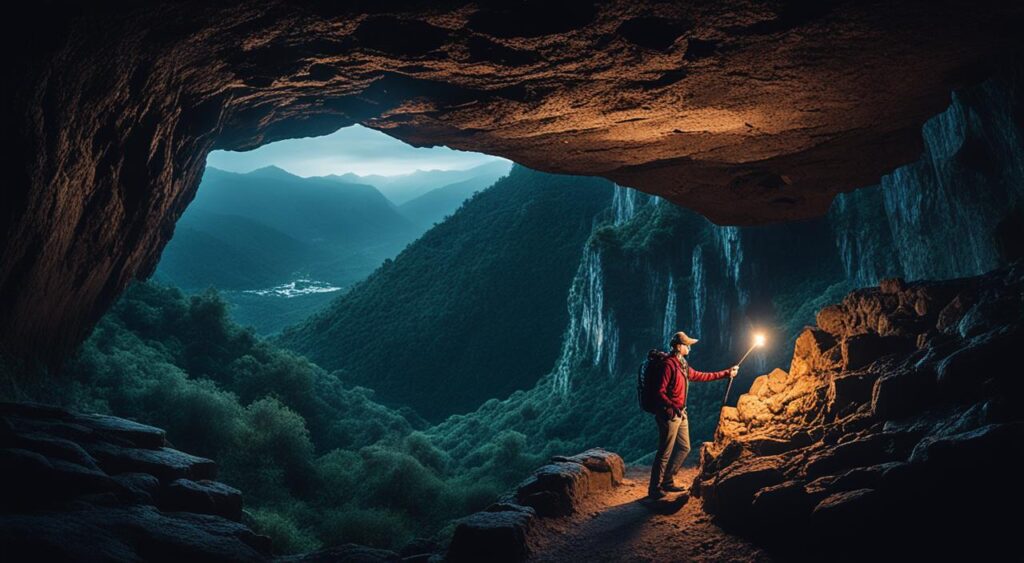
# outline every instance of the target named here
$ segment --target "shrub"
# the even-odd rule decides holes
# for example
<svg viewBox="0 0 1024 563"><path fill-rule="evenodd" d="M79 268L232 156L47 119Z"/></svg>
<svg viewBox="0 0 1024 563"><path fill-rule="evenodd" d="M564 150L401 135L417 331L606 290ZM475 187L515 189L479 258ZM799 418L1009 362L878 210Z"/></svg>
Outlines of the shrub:
<svg viewBox="0 0 1024 563"><path fill-rule="evenodd" d="M291 554L318 550L322 545L312 532L301 528L289 517L269 509L255 509L247 512L246 523L257 533L270 537L274 551L279 554Z"/></svg>

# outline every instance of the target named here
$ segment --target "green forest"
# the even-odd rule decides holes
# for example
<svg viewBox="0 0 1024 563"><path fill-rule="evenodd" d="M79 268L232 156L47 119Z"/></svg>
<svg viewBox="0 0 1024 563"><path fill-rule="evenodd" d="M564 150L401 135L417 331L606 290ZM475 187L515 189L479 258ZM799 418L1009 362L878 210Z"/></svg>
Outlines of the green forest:
<svg viewBox="0 0 1024 563"><path fill-rule="evenodd" d="M475 194L447 220L433 228L396 257L303 324L285 330L279 340L282 345L303 354L325 368L341 370L344 381L374 387L385 401L411 406L423 416L435 422L450 414L468 412L492 397L506 397L515 390L530 388L555 363L568 317L565 298L596 216L608 207L613 184L603 179L543 174L518 166L487 190Z"/></svg>
<svg viewBox="0 0 1024 563"><path fill-rule="evenodd" d="M375 402L373 390L342 384L337 375L256 336L228 319L227 305L215 292L186 296L180 290L150 283L135 283L101 321L61 376L35 398L87 412L111 413L166 429L173 447L217 460L220 479L244 492L247 521L254 529L271 537L277 550L284 553L308 551L324 545L353 542L396 550L416 536L444 538L449 520L483 508L544 460L545 451L532 451L518 432L500 432L476 443L429 426L409 409L392 409Z"/></svg>

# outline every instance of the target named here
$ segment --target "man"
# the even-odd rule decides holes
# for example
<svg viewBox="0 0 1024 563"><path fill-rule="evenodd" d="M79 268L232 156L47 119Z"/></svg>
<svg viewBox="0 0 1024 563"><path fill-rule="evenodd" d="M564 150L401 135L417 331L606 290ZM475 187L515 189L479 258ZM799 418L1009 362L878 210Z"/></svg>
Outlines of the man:
<svg viewBox="0 0 1024 563"><path fill-rule="evenodd" d="M699 341L689 337L683 332L677 332L670 341L671 353L664 363L661 371L657 398L661 406L654 414L659 433L658 447L652 466L648 493L650 498L663 498L667 491L678 492L687 490L675 483L674 478L691 449L690 445L686 405L688 381L704 382L737 376L738 366L715 372L701 372L690 367L685 358L690 353L690 347Z"/></svg>

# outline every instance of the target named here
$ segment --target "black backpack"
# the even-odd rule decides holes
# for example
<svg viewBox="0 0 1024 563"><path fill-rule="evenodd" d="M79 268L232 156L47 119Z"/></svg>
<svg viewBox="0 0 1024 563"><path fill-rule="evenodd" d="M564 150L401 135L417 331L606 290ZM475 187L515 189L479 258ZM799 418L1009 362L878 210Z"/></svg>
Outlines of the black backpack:
<svg viewBox="0 0 1024 563"><path fill-rule="evenodd" d="M639 367L637 378L637 398L640 406L645 412L655 413L661 405L656 396L660 373L665 361L669 359L669 354L660 350L651 349Z"/></svg>

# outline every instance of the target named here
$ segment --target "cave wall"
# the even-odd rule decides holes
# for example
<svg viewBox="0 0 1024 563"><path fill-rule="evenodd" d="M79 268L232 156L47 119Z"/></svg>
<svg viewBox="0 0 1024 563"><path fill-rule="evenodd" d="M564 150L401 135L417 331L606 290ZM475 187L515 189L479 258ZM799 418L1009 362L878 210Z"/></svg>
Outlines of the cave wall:
<svg viewBox="0 0 1024 563"><path fill-rule="evenodd" d="M920 124L947 104L949 88L978 80L1000 56L1017 51L1022 7L1000 3L721 2L698 5L626 1L494 4L452 1L437 6L414 2L333 4L264 0L233 6L195 2L77 5L34 4L3 39L16 80L5 89L4 118L14 136L0 218L0 346L10 354L56 361L79 341L130 280L151 273L177 219L196 191L206 154L213 149L247 150L278 139L323 134L359 121L414 144L440 144L501 155L542 171L601 175L688 206L719 222L754 223L794 219L823 213L836 192L876 182L880 174L917 156Z"/></svg>
<svg viewBox="0 0 1024 563"><path fill-rule="evenodd" d="M745 361L729 404L759 376L791 362L793 346L805 325L813 324L815 313L856 288L878 286L882 279L946 280L984 274L1024 257L1012 243L1024 240L1020 215L1024 182L1024 124L1021 115L1024 74L1019 66L1008 66L980 84L957 91L947 109L922 126L926 145L919 159L885 176L880 184L838 196L827 216L805 221L745 227L718 226L699 215L637 191L617 186L612 203L588 240L568 302L570 316L560 360L553 370L553 388L577 401L578 391L610 377L621 383L611 389L628 405L634 388L621 380L631 378L649 348L666 347L671 334L680 329L701 340L693 349L691 359L696 369L715 370L729 366L747 350L751 331L766 332L771 344ZM712 438L725 385L711 384L691 387L690 430L695 443ZM645 414L633 408L620 412L606 412L602 418L623 426L643 426ZM632 461L649 443L605 442Z"/></svg>
<svg viewBox="0 0 1024 563"><path fill-rule="evenodd" d="M926 122L921 132L926 145L920 159L885 175L878 185L837 196L828 215L847 277L858 287L876 285L885 277L900 277L910 280L964 277L982 274L1021 256L1020 240L1024 239L1024 81L1024 68L1011 64L981 84L955 92L950 108Z"/></svg>

